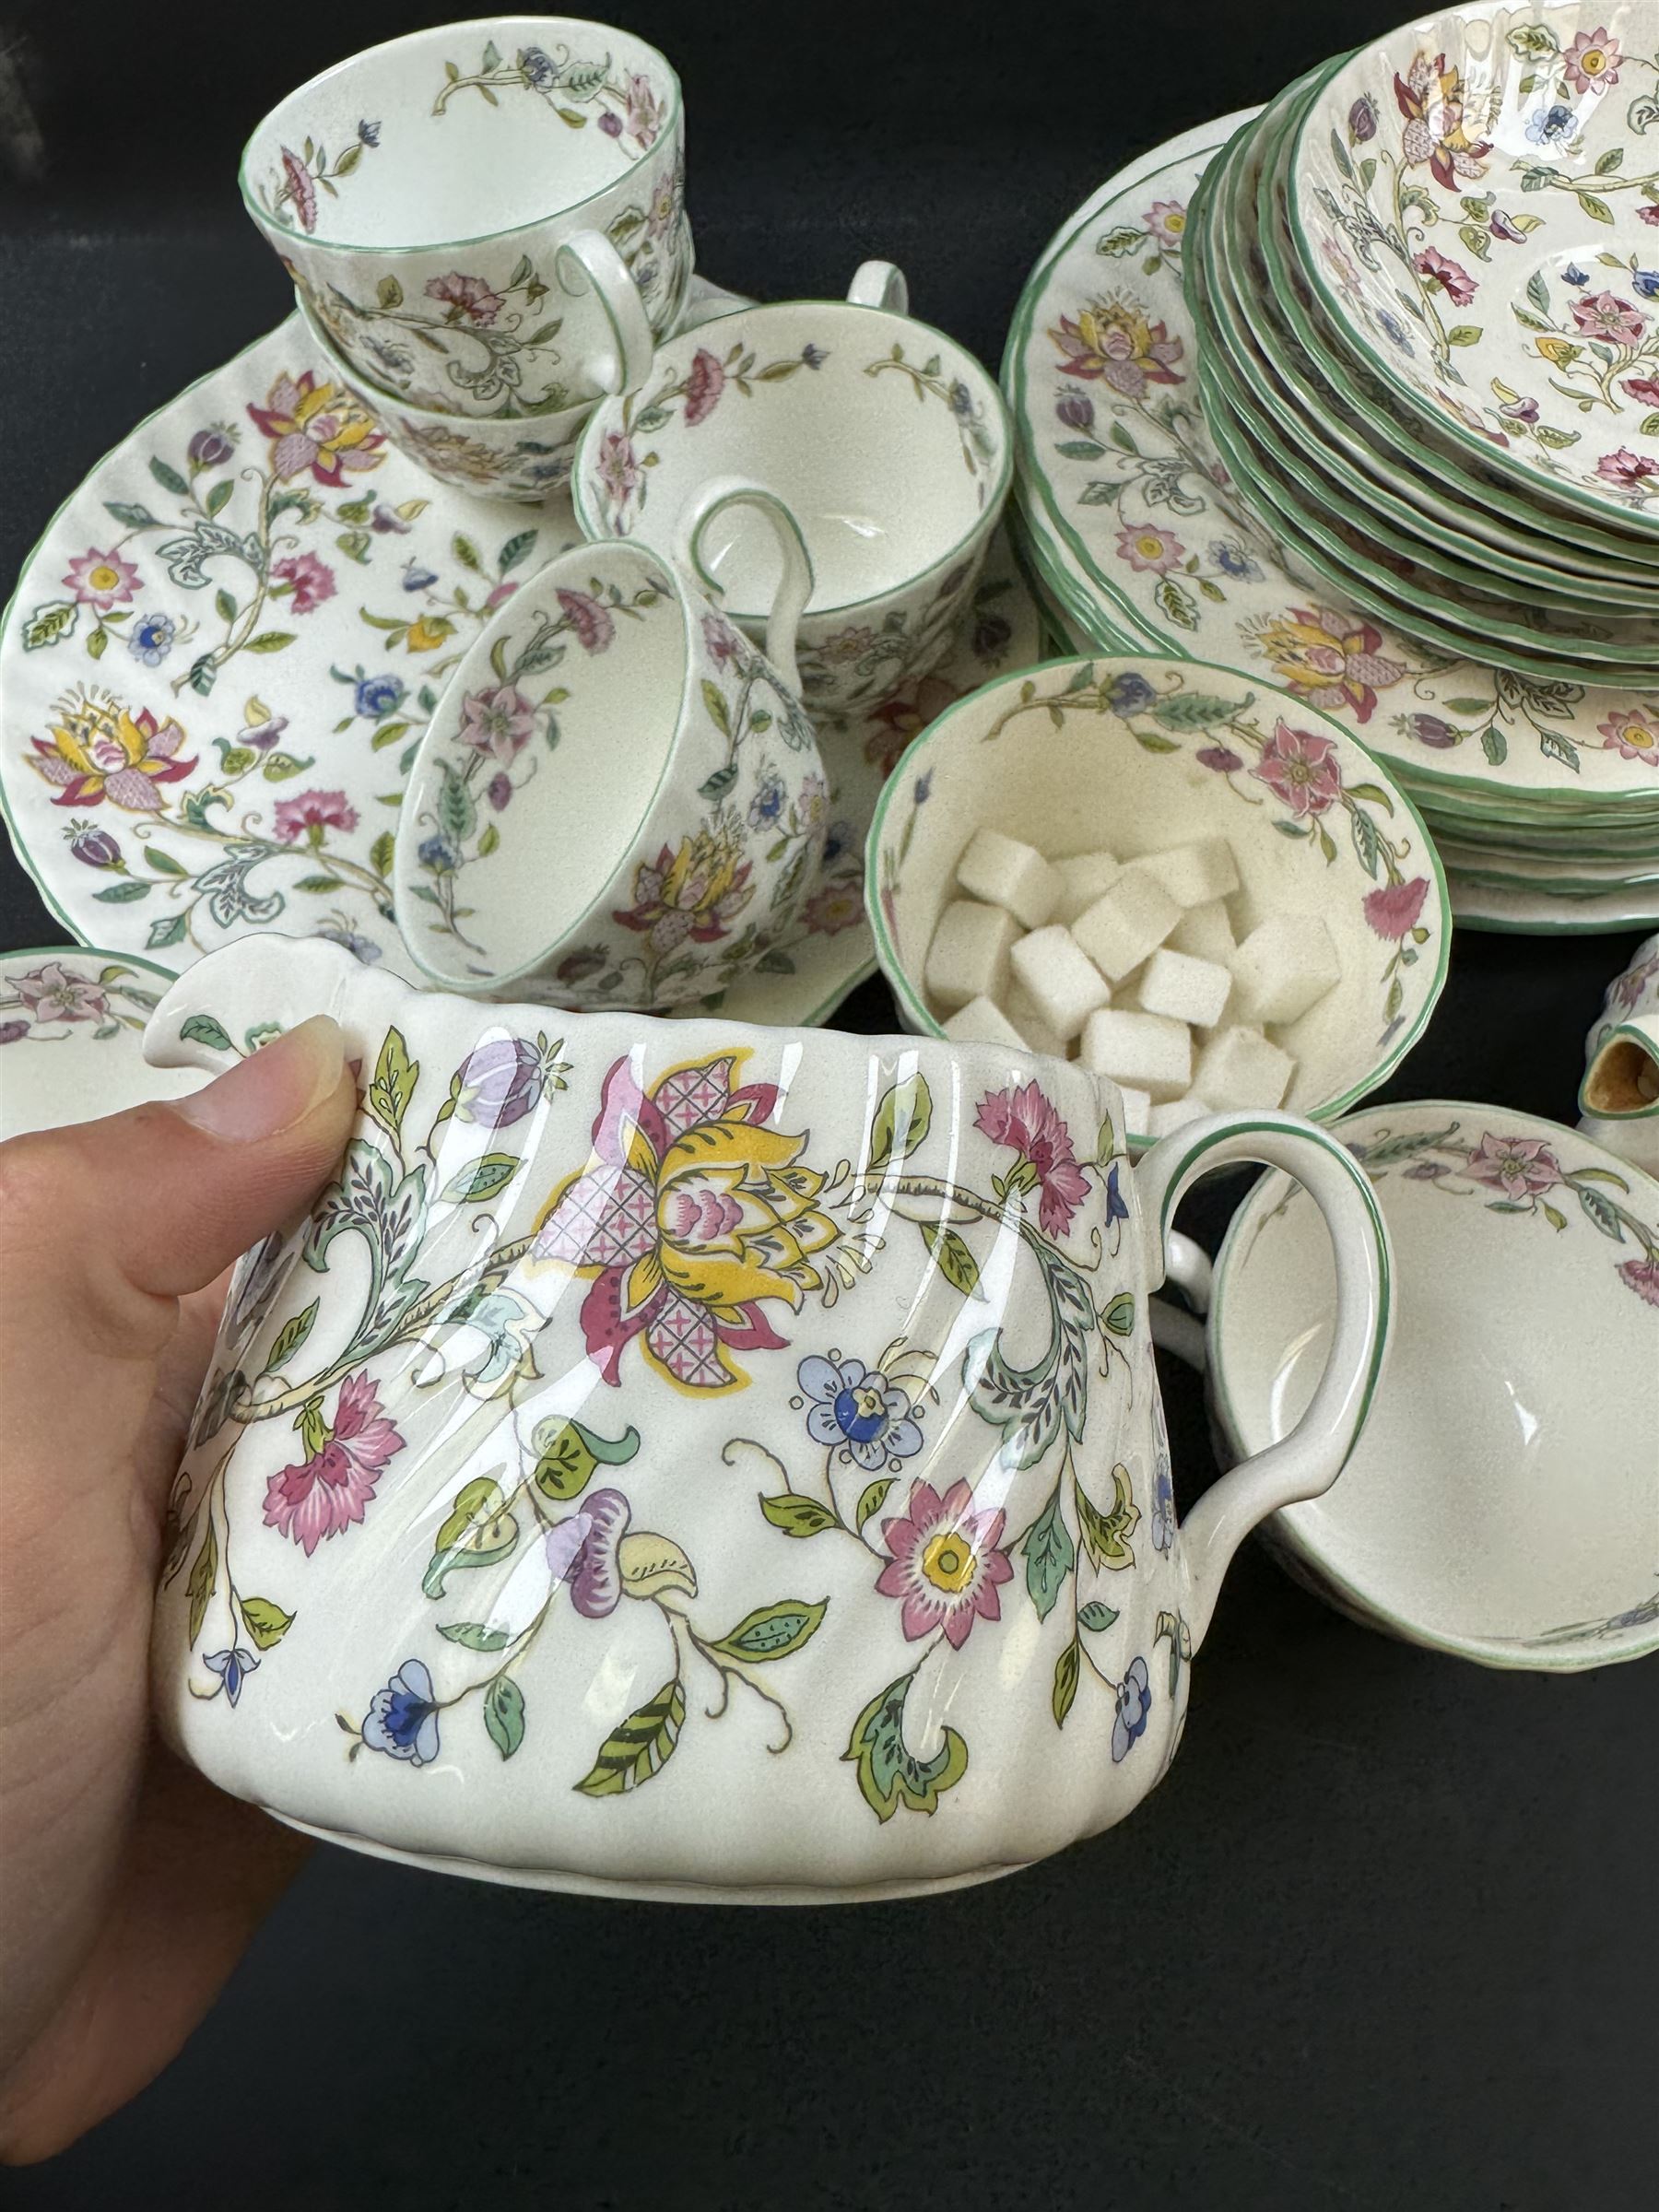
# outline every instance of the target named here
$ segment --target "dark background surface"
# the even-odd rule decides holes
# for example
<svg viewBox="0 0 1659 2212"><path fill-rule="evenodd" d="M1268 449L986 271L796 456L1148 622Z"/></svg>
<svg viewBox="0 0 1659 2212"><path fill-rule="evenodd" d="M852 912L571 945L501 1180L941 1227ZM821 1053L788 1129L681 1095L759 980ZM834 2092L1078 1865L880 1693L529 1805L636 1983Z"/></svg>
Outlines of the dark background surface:
<svg viewBox="0 0 1659 2212"><path fill-rule="evenodd" d="M931 1902L788 1912L623 1906L518 1894L320 1851L184 2054L150 2091L50 2167L0 2178L0 2203L69 2212L188 2200L317 2212L539 2206L1238 2207L1445 2207L1555 2212L1650 2205L1659 2156L1653 1991L1659 1818L1651 1667L1559 1678L1492 1673L1368 1634L1295 1589L1253 1546L1238 1559L1197 1669L1192 1725L1170 1780L1129 1824L1015 1879ZM866 253L902 263L919 311L995 362L1017 292L1056 225L1121 162L1182 128L1269 94L1327 53L1387 28L1398 0L1027 7L635 2L625 19L668 52L687 87L691 209L704 273L760 296L836 292ZM241 215L233 180L241 138L280 93L353 48L462 9L112 8L14 0L0 38L0 600L56 503L143 415L272 325L286 310L281 272ZM1391 1094L1500 1100L1571 1121L1584 1032L1632 940L1459 936L1441 1011ZM1212 1475L1200 1390L1177 1369L1164 1377L1183 1502ZM60 935L9 854L0 855L0 943L51 943ZM842 1010L844 1027L893 1028L886 988L869 983ZM1201 1200L1194 1222L1212 1242L1237 1187Z"/></svg>

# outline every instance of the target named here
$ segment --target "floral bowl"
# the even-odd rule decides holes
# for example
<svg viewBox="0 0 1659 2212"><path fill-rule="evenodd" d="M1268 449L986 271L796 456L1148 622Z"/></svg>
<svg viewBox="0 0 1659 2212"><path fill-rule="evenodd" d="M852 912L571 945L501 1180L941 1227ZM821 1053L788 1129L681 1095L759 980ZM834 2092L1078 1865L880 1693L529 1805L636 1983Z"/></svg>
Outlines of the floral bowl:
<svg viewBox="0 0 1659 2212"><path fill-rule="evenodd" d="M933 931L954 892L956 864L976 829L986 823L1058 856L1106 847L1121 860L1213 835L1228 841L1242 887L1231 902L1240 932L1277 914L1312 915L1325 923L1340 959L1341 982L1300 1018L1275 1033L1298 1064L1286 1105L1320 1121L1335 1118L1385 1080L1423 1031L1444 983L1452 931L1441 861L1411 800L1339 724L1288 695L1202 663L1136 656L1060 660L997 679L947 710L912 742L881 794L866 847L866 888L878 956L907 1024L924 1035L943 1033L921 982Z"/></svg>
<svg viewBox="0 0 1659 2212"><path fill-rule="evenodd" d="M1286 207L1298 257L1343 346L1383 378L1442 437L1537 493L1650 539L1659 531L1659 165L1650 130L1659 114L1659 63L1651 6L1639 0L1547 6L1500 2L1427 15L1359 51L1327 77L1309 106L1290 151Z"/></svg>

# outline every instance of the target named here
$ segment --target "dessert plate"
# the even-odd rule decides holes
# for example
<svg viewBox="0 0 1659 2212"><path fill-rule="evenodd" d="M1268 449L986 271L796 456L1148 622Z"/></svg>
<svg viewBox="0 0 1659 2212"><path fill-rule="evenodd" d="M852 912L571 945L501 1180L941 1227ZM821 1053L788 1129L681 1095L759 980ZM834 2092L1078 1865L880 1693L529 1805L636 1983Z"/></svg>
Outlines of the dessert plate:
<svg viewBox="0 0 1659 2212"><path fill-rule="evenodd" d="M1022 294L1004 361L1004 382L1020 434L1019 508L1049 572L1067 582L1061 602L1097 646L1119 650L1137 644L1214 661L1274 680L1345 723L1371 750L1398 765L1415 794L1505 793L1567 806L1659 809L1659 698L1597 687L1537 685L1467 660L1447 661L1293 579L1271 541L1241 523L1223 502L1206 449L1196 377L1197 336L1179 276L1185 204L1217 147L1215 142L1096 200L1039 267Z"/></svg>
<svg viewBox="0 0 1659 2212"><path fill-rule="evenodd" d="M205 1079L200 1071L156 1068L144 1060L141 1037L148 1016L172 977L149 960L76 947L26 947L0 955L0 1140L116 1112L147 1100L178 1097L198 1088Z"/></svg>
<svg viewBox="0 0 1659 2212"><path fill-rule="evenodd" d="M1399 1289L1397 1334L1364 1431L1340 1479L1322 1499L1286 1509L1267 1527L1295 1570L1344 1610L1390 1633L1495 1665L1566 1671L1637 1656L1659 1646L1659 1182L1571 1130L1505 1108L1432 1101L1368 1108L1335 1126L1371 1179L1391 1235ZM1234 1220L1216 1263L1206 1336L1212 1410L1230 1453L1257 1453L1293 1425L1325 1364L1334 1273L1327 1238L1307 1196L1278 1172L1259 1182Z"/></svg>
<svg viewBox="0 0 1659 2212"><path fill-rule="evenodd" d="M98 465L59 512L28 561L0 630L0 812L48 907L76 936L181 971L206 951L255 929L320 935L418 981L392 916L391 859L406 769L448 674L488 616L535 568L581 539L566 499L534 511L439 483L391 448L326 377L296 315L151 416ZM791 941L779 943L724 1001L732 1017L764 1023L817 1023L876 965L862 901L862 847L881 780L911 735L945 703L1002 668L1040 657L1041 618L999 536L945 661L859 723L822 727L831 825L824 877ZM742 303L704 285L697 312L705 318Z"/></svg>

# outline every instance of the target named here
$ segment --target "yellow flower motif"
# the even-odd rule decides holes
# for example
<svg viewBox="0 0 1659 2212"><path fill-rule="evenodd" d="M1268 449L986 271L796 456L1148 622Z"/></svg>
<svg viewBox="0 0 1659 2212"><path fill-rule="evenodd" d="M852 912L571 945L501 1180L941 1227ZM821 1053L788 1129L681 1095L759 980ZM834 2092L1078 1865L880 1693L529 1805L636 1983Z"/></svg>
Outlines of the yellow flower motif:
<svg viewBox="0 0 1659 2212"><path fill-rule="evenodd" d="M1173 367L1184 352L1182 339L1171 337L1163 322L1153 323L1134 300L1119 299L1094 302L1081 310L1076 320L1065 316L1048 334L1062 354L1061 372L1088 381L1101 381L1127 398L1140 399L1150 383L1175 383L1183 380Z"/></svg>
<svg viewBox="0 0 1659 2212"><path fill-rule="evenodd" d="M1564 338L1556 336L1542 336L1535 340L1537 353L1557 367L1565 368L1574 360L1583 350L1580 346Z"/></svg>
<svg viewBox="0 0 1659 2212"><path fill-rule="evenodd" d="M662 959L686 942L713 943L729 935L729 924L754 897L750 865L743 858L743 845L735 829L728 824L702 830L682 840L676 853L664 844L655 860L636 870L633 907L614 912L613 918L623 926L648 936L652 954Z"/></svg>
<svg viewBox="0 0 1659 2212"><path fill-rule="evenodd" d="M53 804L69 808L97 806L107 796L114 804L133 812L160 812L165 804L156 786L183 779L197 766L195 758L179 759L185 733L171 718L159 724L147 708L135 714L113 701L88 698L73 700L61 711L62 720L52 726L50 739L32 738L34 769L59 790Z"/></svg>
<svg viewBox="0 0 1659 2212"><path fill-rule="evenodd" d="M411 653L437 650L453 632L454 623L446 617L423 615L410 625L406 634L406 643Z"/></svg>
<svg viewBox="0 0 1659 2212"><path fill-rule="evenodd" d="M297 378L285 374L273 384L265 407L250 406L247 413L270 442L270 461L275 475L285 481L309 472L315 481L335 488L344 485L346 474L378 467L383 458L384 439L359 400L343 386L318 382L311 370Z"/></svg>

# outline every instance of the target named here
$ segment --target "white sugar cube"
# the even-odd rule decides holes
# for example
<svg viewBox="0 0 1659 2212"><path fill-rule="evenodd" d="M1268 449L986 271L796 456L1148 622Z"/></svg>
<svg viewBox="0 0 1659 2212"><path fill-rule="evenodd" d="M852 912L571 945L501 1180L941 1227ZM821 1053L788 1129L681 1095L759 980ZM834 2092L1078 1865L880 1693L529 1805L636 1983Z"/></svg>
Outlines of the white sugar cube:
<svg viewBox="0 0 1659 2212"><path fill-rule="evenodd" d="M982 827L975 831L957 868L957 882L970 896L997 905L1014 915L1029 930L1037 929L1049 920L1061 893L1061 880L1056 869L1034 848L990 828Z"/></svg>
<svg viewBox="0 0 1659 2212"><path fill-rule="evenodd" d="M956 900L947 906L935 930L924 968L924 987L930 998L947 1009L964 1006L981 995L996 1001L1006 994L1009 951L1019 932L1018 923L999 907L969 900Z"/></svg>
<svg viewBox="0 0 1659 2212"><path fill-rule="evenodd" d="M1030 1051L1064 1059L1068 1055L1068 1041L1054 1029L1020 982L1011 982L1003 1010Z"/></svg>
<svg viewBox="0 0 1659 2212"><path fill-rule="evenodd" d="M1165 1016L1206 1030L1218 1024L1233 985L1229 968L1162 947L1151 955L1137 982L1138 1005L1148 1013Z"/></svg>
<svg viewBox="0 0 1659 2212"><path fill-rule="evenodd" d="M1167 942L1171 949L1202 959L1229 966L1237 945L1226 904L1219 900L1186 909Z"/></svg>
<svg viewBox="0 0 1659 2212"><path fill-rule="evenodd" d="M1085 1028L1081 1058L1094 1072L1144 1090L1154 1104L1179 1096L1187 1089L1192 1077L1191 1039L1184 1023L1143 1012L1124 1012L1112 1008L1091 1014Z"/></svg>
<svg viewBox="0 0 1659 2212"><path fill-rule="evenodd" d="M1155 1104L1151 1107L1145 1133L1155 1141L1176 1131L1189 1123L1208 1114L1214 1111L1197 1092L1189 1091L1184 1097Z"/></svg>
<svg viewBox="0 0 1659 2212"><path fill-rule="evenodd" d="M1138 857L1128 865L1153 877L1179 907L1187 908L1207 904L1230 895L1240 888L1240 879L1231 849L1224 838L1213 837Z"/></svg>
<svg viewBox="0 0 1659 2212"><path fill-rule="evenodd" d="M1065 928L1053 924L1018 938L1012 947L1011 963L1014 978L1048 1028L1064 1041L1077 1036L1090 1015L1110 1004L1112 994L1108 984Z"/></svg>
<svg viewBox="0 0 1659 2212"><path fill-rule="evenodd" d="M1027 1042L993 1001L980 995L956 1011L942 1025L945 1035L954 1042L976 1042L1006 1046L1023 1056L1028 1049Z"/></svg>
<svg viewBox="0 0 1659 2212"><path fill-rule="evenodd" d="M1241 943L1230 963L1236 989L1235 1011L1254 1025L1296 1020L1340 981L1340 967L1334 943L1323 920L1312 915L1276 915L1262 923Z"/></svg>
<svg viewBox="0 0 1659 2212"><path fill-rule="evenodd" d="M1148 1124L1151 1108L1150 1100L1147 1091L1130 1085L1118 1085L1124 1104L1125 1130L1129 1134L1145 1136L1148 1132Z"/></svg>
<svg viewBox="0 0 1659 2212"><path fill-rule="evenodd" d="M1113 985L1135 971L1164 941L1180 920L1181 909L1157 881L1134 868L1126 868L1111 888L1073 923L1072 934L1094 965Z"/></svg>
<svg viewBox="0 0 1659 2212"><path fill-rule="evenodd" d="M1204 1045L1193 1073L1193 1088L1217 1111L1278 1106L1285 1097L1298 1064L1255 1029L1234 1025L1220 1031Z"/></svg>
<svg viewBox="0 0 1659 2212"><path fill-rule="evenodd" d="M1123 871L1121 863L1110 853L1103 850L1060 859L1053 864L1061 880L1061 893L1051 918L1068 925L1114 885Z"/></svg>

